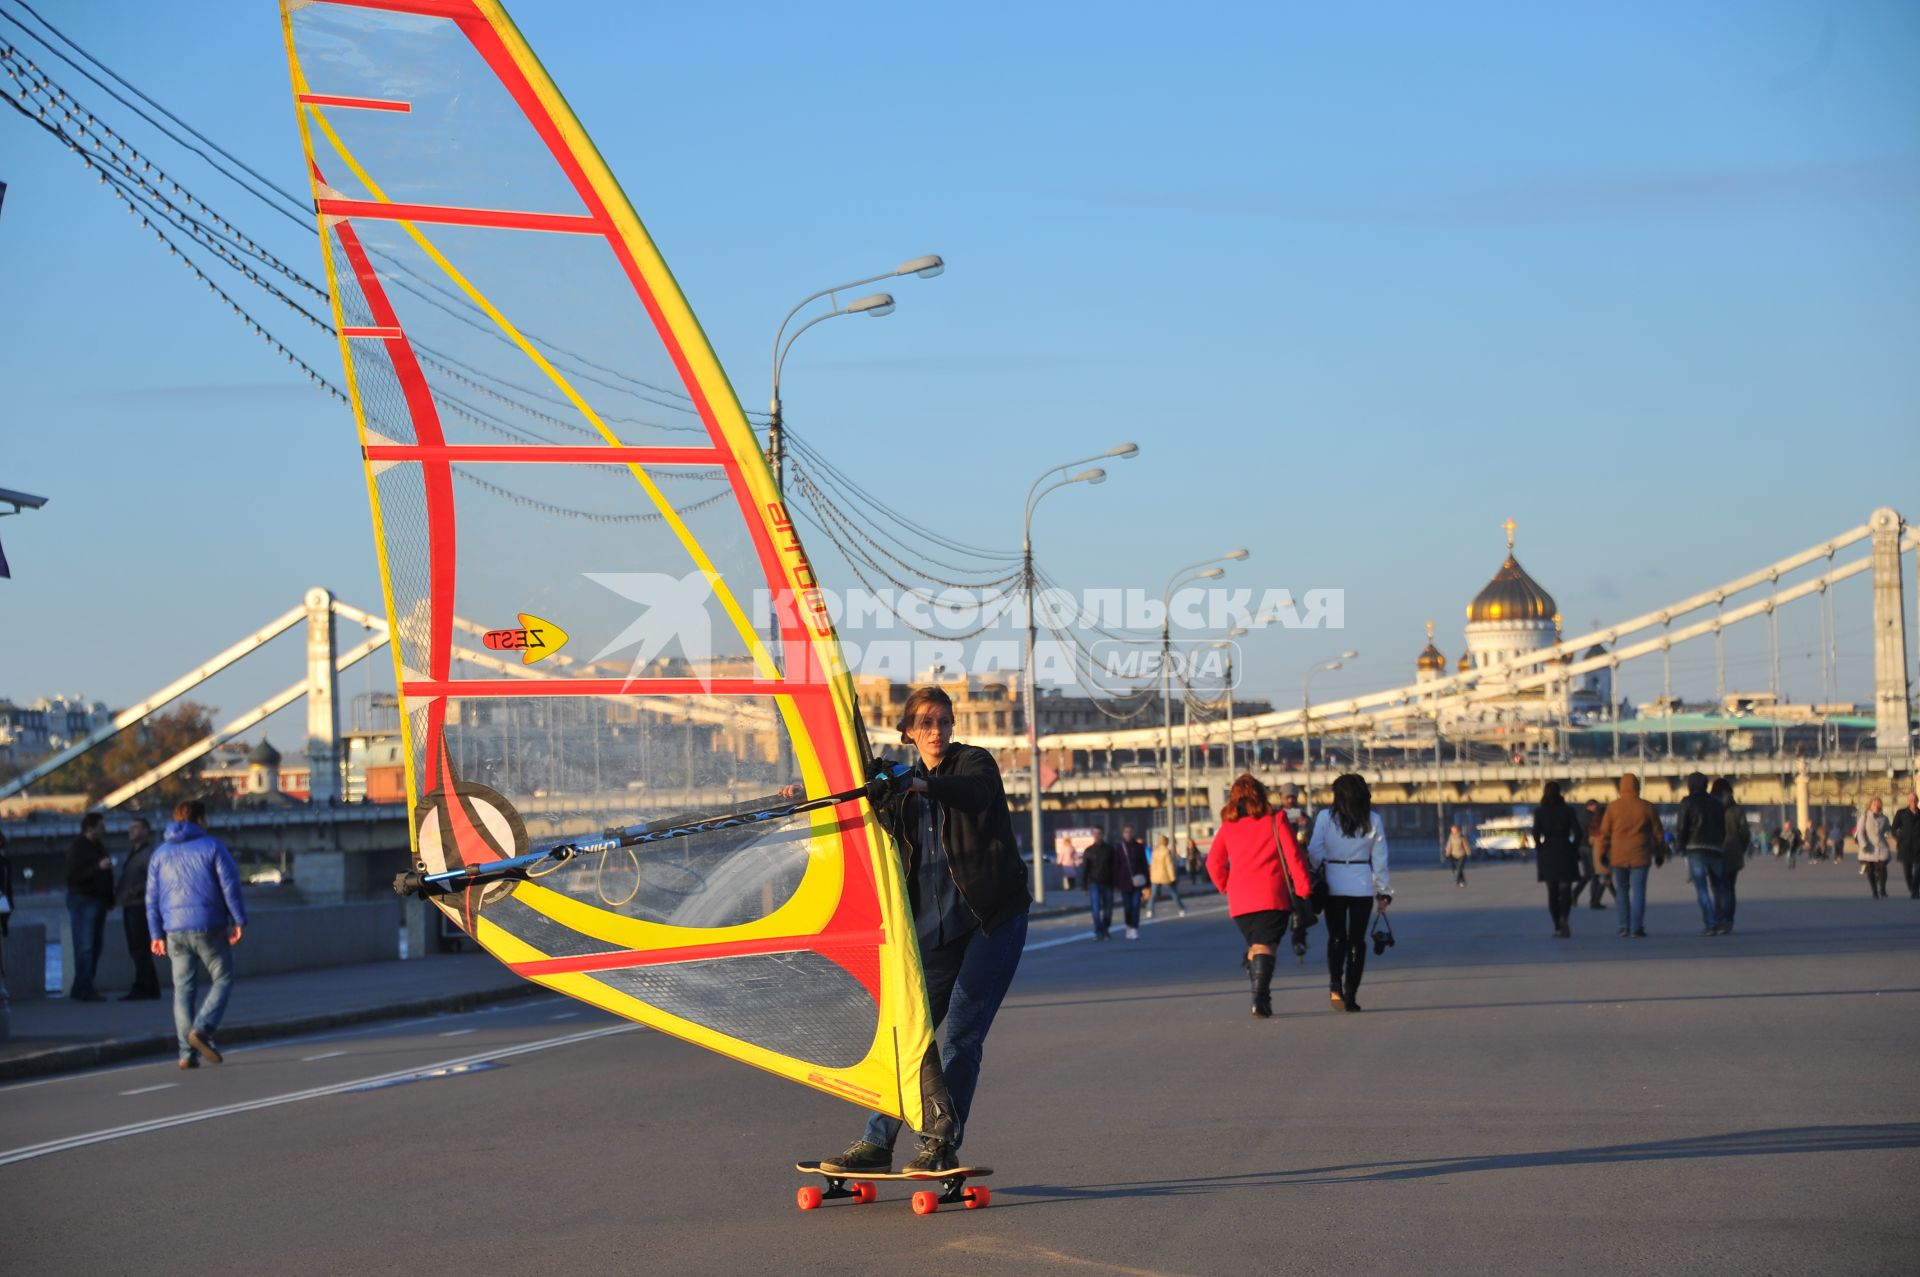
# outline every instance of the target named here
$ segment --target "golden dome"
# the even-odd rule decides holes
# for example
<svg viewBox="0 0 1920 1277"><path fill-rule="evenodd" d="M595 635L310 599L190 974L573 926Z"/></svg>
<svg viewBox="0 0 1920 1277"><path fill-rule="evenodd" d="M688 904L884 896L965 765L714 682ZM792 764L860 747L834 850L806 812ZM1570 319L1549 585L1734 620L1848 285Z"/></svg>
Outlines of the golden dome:
<svg viewBox="0 0 1920 1277"><path fill-rule="evenodd" d="M1508 553L1500 568L1467 608L1468 623L1493 622L1546 622L1558 624L1558 608L1551 596L1520 566L1512 553L1514 525L1510 519L1506 524Z"/></svg>
<svg viewBox="0 0 1920 1277"><path fill-rule="evenodd" d="M1457 663L1456 669L1460 673L1469 673L1473 668L1472 658L1470 652L1463 652Z"/></svg>
<svg viewBox="0 0 1920 1277"><path fill-rule="evenodd" d="M1435 646L1433 642L1434 623L1429 620L1426 624L1427 636L1427 644L1416 660L1416 668L1420 671L1431 671L1437 673L1444 673L1448 660Z"/></svg>

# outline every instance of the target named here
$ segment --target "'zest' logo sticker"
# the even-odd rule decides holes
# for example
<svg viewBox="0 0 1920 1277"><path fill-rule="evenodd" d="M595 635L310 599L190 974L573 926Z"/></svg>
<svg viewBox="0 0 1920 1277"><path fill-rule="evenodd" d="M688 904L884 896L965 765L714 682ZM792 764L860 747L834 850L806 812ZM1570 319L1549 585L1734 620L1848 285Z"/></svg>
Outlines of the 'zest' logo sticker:
<svg viewBox="0 0 1920 1277"><path fill-rule="evenodd" d="M482 640L485 647L500 651L521 651L523 664L531 665L556 652L568 642L569 634L553 623L523 612L518 617L521 628L489 630L484 634Z"/></svg>

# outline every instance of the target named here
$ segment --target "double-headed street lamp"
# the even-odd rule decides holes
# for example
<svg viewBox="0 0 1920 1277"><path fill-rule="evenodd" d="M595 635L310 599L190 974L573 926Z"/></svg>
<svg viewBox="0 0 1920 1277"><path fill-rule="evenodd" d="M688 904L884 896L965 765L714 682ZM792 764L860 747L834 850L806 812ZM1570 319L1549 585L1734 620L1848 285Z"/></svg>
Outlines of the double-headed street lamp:
<svg viewBox="0 0 1920 1277"><path fill-rule="evenodd" d="M1342 652L1339 657L1321 662L1309 667L1303 675L1302 714L1303 760L1306 774L1305 778L1306 800L1310 806L1314 800L1312 773L1309 683L1312 675L1323 670L1337 670L1343 667L1344 662L1358 656L1356 649Z"/></svg>
<svg viewBox="0 0 1920 1277"><path fill-rule="evenodd" d="M900 264L890 271L820 290L801 300L782 319L773 344L769 434L767 455L777 493L783 496L784 448L780 378L786 353L800 334L819 322L843 315L864 313L880 318L894 311L894 299L888 293L876 293L831 310L802 324L790 337L786 336L786 326L803 307L825 296L837 302L835 294L881 280L910 275L931 279L944 271L944 261L939 255L925 255Z"/></svg>
<svg viewBox="0 0 1920 1277"><path fill-rule="evenodd" d="M1175 776L1173 764L1174 741L1171 711L1171 599L1176 587L1197 580L1217 579L1224 575L1224 568L1215 565L1248 559L1249 551L1245 548L1237 548L1222 555L1187 565L1178 570L1170 577L1162 596L1163 621L1161 667L1163 690L1163 715L1165 742L1167 832L1170 846L1178 848L1174 827Z"/></svg>
<svg viewBox="0 0 1920 1277"><path fill-rule="evenodd" d="M1106 479L1105 469L1093 468L1067 474L1072 467L1110 458L1125 459L1138 455L1138 445L1129 442L1110 448L1106 452L1056 466L1043 473L1031 485L1024 504L1022 584L1026 597L1027 622L1024 687L1025 715L1030 761L1030 838L1033 861L1033 894L1035 902L1045 902L1044 861L1042 849L1042 789L1041 761L1038 746L1038 704L1035 668L1037 639L1036 602L1037 590L1031 540L1031 523L1038 504L1048 493L1075 483L1099 484Z"/></svg>

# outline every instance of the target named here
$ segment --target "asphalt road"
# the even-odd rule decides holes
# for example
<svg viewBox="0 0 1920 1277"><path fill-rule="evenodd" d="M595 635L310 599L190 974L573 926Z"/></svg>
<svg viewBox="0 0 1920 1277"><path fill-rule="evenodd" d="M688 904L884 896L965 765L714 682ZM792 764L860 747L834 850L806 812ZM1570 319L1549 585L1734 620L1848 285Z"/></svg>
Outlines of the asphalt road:
<svg viewBox="0 0 1920 1277"><path fill-rule="evenodd" d="M1397 948L1371 963L1357 1016L1329 1012L1318 946L1305 967L1282 962L1273 1021L1251 1019L1233 931L1216 897L1148 927L1139 942L1088 943L1077 920L1038 924L988 1054L966 1152L998 1168L989 1209L913 1216L904 1185L882 1184L879 1204L795 1210L793 1159L834 1154L860 1130L851 1107L556 998L237 1049L218 1070L142 1064L0 1088L1 1261L8 1273L836 1273L1252 1274L1258 1272L1908 1272L1920 1238L1920 901L1872 901L1852 868L1767 861L1743 874L1739 933L1705 940L1679 867L1656 874L1647 941L1617 940L1610 913L1576 912L1574 940L1554 941L1531 866L1475 867L1464 891L1433 870L1401 873Z"/></svg>

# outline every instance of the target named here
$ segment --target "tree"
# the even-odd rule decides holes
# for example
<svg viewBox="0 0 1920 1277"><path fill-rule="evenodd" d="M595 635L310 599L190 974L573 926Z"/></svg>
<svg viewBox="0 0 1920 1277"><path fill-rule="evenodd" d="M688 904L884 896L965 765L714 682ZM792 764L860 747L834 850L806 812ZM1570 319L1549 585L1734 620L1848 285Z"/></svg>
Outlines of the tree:
<svg viewBox="0 0 1920 1277"><path fill-rule="evenodd" d="M208 736L213 731L212 708L186 700L171 710L154 715L84 754L46 779L43 786L51 792L84 792L92 803ZM168 808L184 798L206 798L200 776L204 755L138 795L141 805Z"/></svg>

